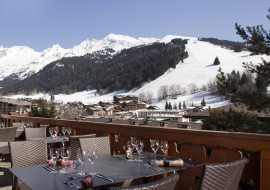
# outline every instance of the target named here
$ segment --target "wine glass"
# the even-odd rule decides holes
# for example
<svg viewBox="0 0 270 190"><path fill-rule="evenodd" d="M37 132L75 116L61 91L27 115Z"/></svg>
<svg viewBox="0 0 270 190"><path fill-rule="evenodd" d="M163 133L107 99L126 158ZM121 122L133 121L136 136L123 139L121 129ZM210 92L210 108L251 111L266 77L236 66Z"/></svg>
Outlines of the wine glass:
<svg viewBox="0 0 270 190"><path fill-rule="evenodd" d="M162 152L163 150L164 156L164 161L168 161L165 159L165 154L169 147L168 141L161 141L161 145L160 145Z"/></svg>
<svg viewBox="0 0 270 190"><path fill-rule="evenodd" d="M50 135L52 136L53 131L54 131L53 127L50 127L49 130Z"/></svg>
<svg viewBox="0 0 270 190"><path fill-rule="evenodd" d="M70 136L71 132L72 134L71 127L67 127L67 132L69 135Z"/></svg>
<svg viewBox="0 0 270 190"><path fill-rule="evenodd" d="M64 161L65 165L65 168L62 173L66 174L70 172L67 170L67 164L69 157L70 159L71 153L70 147L62 147L61 150L61 156Z"/></svg>
<svg viewBox="0 0 270 190"><path fill-rule="evenodd" d="M159 148L159 140L151 140L150 143L151 143L151 147L152 149L155 154L155 159L151 161L156 162L157 161L156 157L156 153Z"/></svg>
<svg viewBox="0 0 270 190"><path fill-rule="evenodd" d="M96 152L95 150L91 151L90 149L88 152L88 158L91 164L92 168L91 169L91 173L90 174L94 176L93 167L94 162L97 157Z"/></svg>
<svg viewBox="0 0 270 190"><path fill-rule="evenodd" d="M130 140L129 142L128 140L127 147L131 154L131 159L130 157L129 161L134 161L133 157L133 153L132 155L134 148L136 147L136 143L135 145L134 141Z"/></svg>
<svg viewBox="0 0 270 190"><path fill-rule="evenodd" d="M59 131L59 127L57 125L55 128L54 126L54 131L56 135L56 139L57 139L57 135Z"/></svg>
<svg viewBox="0 0 270 190"><path fill-rule="evenodd" d="M81 149L82 148L78 148L77 151L77 157L82 166L82 169L84 164L84 163L87 156L87 152L86 151ZM77 174L80 175L84 176L86 174L82 171L79 173Z"/></svg>
<svg viewBox="0 0 270 190"><path fill-rule="evenodd" d="M62 132L64 137L66 132L66 127L62 127Z"/></svg>
<svg viewBox="0 0 270 190"><path fill-rule="evenodd" d="M5 128L5 123L0 124L2 125L2 128Z"/></svg>
<svg viewBox="0 0 270 190"><path fill-rule="evenodd" d="M54 165L54 170L49 173L55 174L59 172L56 171L56 167L55 167L57 159L58 159L59 155L59 149L57 148L50 148L50 156L53 161Z"/></svg>
<svg viewBox="0 0 270 190"><path fill-rule="evenodd" d="M136 149L139 155L139 159L136 161L141 162L143 161L140 156L140 154L144 146L143 141L144 140L136 140Z"/></svg>

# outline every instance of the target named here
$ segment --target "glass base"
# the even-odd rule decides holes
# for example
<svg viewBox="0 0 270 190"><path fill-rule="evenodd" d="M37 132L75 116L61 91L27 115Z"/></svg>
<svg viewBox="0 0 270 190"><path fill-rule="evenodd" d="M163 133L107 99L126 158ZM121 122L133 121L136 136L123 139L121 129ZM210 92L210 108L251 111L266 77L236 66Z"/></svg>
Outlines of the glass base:
<svg viewBox="0 0 270 190"><path fill-rule="evenodd" d="M137 162L143 162L143 160L141 159L137 159Z"/></svg>
<svg viewBox="0 0 270 190"><path fill-rule="evenodd" d="M76 173L80 176L84 176L85 174L85 173L81 171L82 172Z"/></svg>
<svg viewBox="0 0 270 190"><path fill-rule="evenodd" d="M71 172L68 170L64 169L60 171L60 173L65 174L69 174Z"/></svg>
<svg viewBox="0 0 270 190"><path fill-rule="evenodd" d="M54 174L58 174L58 171L52 171L49 173Z"/></svg>

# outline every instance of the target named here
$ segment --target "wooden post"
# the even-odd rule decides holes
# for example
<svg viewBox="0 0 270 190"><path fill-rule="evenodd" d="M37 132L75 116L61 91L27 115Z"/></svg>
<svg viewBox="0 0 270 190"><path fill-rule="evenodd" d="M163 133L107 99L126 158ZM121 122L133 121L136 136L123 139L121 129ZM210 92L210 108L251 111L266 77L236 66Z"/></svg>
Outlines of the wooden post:
<svg viewBox="0 0 270 190"><path fill-rule="evenodd" d="M270 151L268 150L261 150L260 153L260 176L260 190L270 190L270 182L268 176L269 178L270 172Z"/></svg>
<svg viewBox="0 0 270 190"><path fill-rule="evenodd" d="M16 176L14 176L14 190L18 190L18 177Z"/></svg>
<svg viewBox="0 0 270 190"><path fill-rule="evenodd" d="M72 128L73 137L74 136L78 135L76 133L76 129L74 128Z"/></svg>

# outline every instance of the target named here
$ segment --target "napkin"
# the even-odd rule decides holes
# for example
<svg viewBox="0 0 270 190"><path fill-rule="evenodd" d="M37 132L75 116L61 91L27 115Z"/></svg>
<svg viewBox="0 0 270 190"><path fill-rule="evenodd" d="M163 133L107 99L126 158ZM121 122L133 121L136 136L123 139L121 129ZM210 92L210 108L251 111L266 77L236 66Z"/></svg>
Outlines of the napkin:
<svg viewBox="0 0 270 190"><path fill-rule="evenodd" d="M156 161L156 166L173 167L172 166L178 167L182 167L184 164L183 160L181 159L177 159L179 160L175 160L163 161L164 160L160 161Z"/></svg>
<svg viewBox="0 0 270 190"><path fill-rule="evenodd" d="M61 162L59 161L56 162L56 165L65 165L64 161L62 160ZM53 162L53 160L49 160L46 162L50 165L54 165ZM67 164L67 166L69 166L74 162L72 161L68 161Z"/></svg>
<svg viewBox="0 0 270 190"><path fill-rule="evenodd" d="M85 173L85 177L82 181L81 179L80 182L83 188L85 188L89 187L92 182L93 178L92 175L88 174L90 173Z"/></svg>

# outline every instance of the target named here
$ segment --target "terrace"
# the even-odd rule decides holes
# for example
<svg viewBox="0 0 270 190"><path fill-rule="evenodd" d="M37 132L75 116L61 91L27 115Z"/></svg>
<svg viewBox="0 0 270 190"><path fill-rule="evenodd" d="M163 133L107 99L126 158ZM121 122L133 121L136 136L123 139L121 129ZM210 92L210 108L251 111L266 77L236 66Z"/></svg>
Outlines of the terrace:
<svg viewBox="0 0 270 190"><path fill-rule="evenodd" d="M221 163L228 162L240 159L244 155L249 155L248 160L243 172L241 179L244 183L249 183L252 179L255 190L264 189L269 189L270 185L269 176L270 178L270 135L225 132L188 129L140 125L134 125L115 123L108 123L88 121L61 120L57 119L36 118L5 115L1 115L1 121L10 127L13 122L24 121L29 121L33 122L37 128L42 124L57 126L73 127L73 135L82 135L95 133L98 136L109 136L111 152L125 154L123 147L132 136L144 141L144 151L152 152L149 139L165 140L169 141L169 149L166 153L167 155L196 161L206 163ZM202 167L188 168L181 176L177 184L176 189L187 190L191 187L196 187L196 177L201 175ZM149 182L166 177L166 174L155 177L150 177L146 180ZM6 172L1 178L1 187L8 188L2 182ZM159 154L163 154L160 150ZM2 163L1 170L3 169Z"/></svg>

